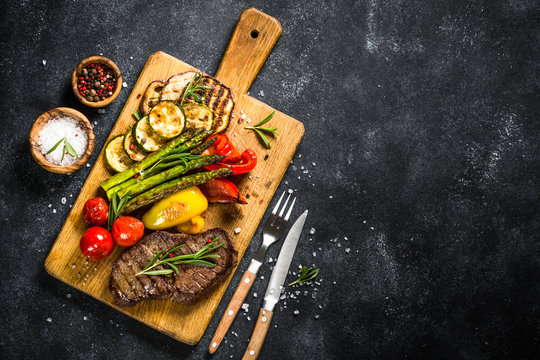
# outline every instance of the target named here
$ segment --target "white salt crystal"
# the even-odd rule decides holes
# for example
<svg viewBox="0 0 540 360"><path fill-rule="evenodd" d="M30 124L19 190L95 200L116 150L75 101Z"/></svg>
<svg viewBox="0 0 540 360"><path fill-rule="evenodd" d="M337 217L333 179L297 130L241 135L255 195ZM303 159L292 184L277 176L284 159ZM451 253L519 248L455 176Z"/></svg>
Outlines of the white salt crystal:
<svg viewBox="0 0 540 360"><path fill-rule="evenodd" d="M66 204L67 200L65 197L62 197L61 199L61 203L64 204Z"/></svg>
<svg viewBox="0 0 540 360"><path fill-rule="evenodd" d="M314 166L315 168L316 164L315 162L314 162L312 162L312 166Z"/></svg>
<svg viewBox="0 0 540 360"><path fill-rule="evenodd" d="M45 320L50 323L52 322L52 317L51 319L50 317Z"/></svg>
<svg viewBox="0 0 540 360"><path fill-rule="evenodd" d="M247 115L243 113L240 117L242 120L246 119Z"/></svg>
<svg viewBox="0 0 540 360"><path fill-rule="evenodd" d="M315 234L315 228L311 228L310 233L311 235Z"/></svg>
<svg viewBox="0 0 540 360"><path fill-rule="evenodd" d="M127 83L125 82L123 82L122 86L125 87L127 87Z"/></svg>
<svg viewBox="0 0 540 360"><path fill-rule="evenodd" d="M312 253L313 257L316 257L316 252L314 252Z"/></svg>
<svg viewBox="0 0 540 360"><path fill-rule="evenodd" d="M294 310L293 314L294 312L294 315L298 315L299 314L299 310Z"/></svg>
<svg viewBox="0 0 540 360"><path fill-rule="evenodd" d="M61 117L57 116L47 122L40 132L38 139L38 145L41 152L47 160L57 165L65 166L74 163L81 156L85 153L88 143L88 136L85 130L81 128L78 121L70 117ZM76 157L64 153L65 143L62 139L66 139L68 143L72 146L78 156ZM58 145L53 151L47 154L57 143Z"/></svg>
<svg viewBox="0 0 540 360"><path fill-rule="evenodd" d="M270 263L274 262L273 261L272 257L270 257L268 261Z"/></svg>
<svg viewBox="0 0 540 360"><path fill-rule="evenodd" d="M255 291L253 294L253 297L257 298L255 297L257 297L257 293Z"/></svg>
<svg viewBox="0 0 540 360"><path fill-rule="evenodd" d="M313 318L318 319L319 317L319 315L315 315L315 317Z"/></svg>
<svg viewBox="0 0 540 360"><path fill-rule="evenodd" d="M96 111L100 114L105 114L106 110L105 112L105 109L99 109Z"/></svg>
<svg viewBox="0 0 540 360"><path fill-rule="evenodd" d="M52 209L54 210L51 212L56 213L56 209Z"/></svg>
<svg viewBox="0 0 540 360"><path fill-rule="evenodd" d="M85 315L83 318L84 321L87 321L88 319L87 315L86 317Z"/></svg>
<svg viewBox="0 0 540 360"><path fill-rule="evenodd" d="M346 248L345 251L345 252L350 253L351 248L350 250L350 248Z"/></svg>
<svg viewBox="0 0 540 360"><path fill-rule="evenodd" d="M235 234L236 234L240 233L242 229L239 227L234 230Z"/></svg>
<svg viewBox="0 0 540 360"><path fill-rule="evenodd" d="M48 207L51 208L52 206L52 204L49 204Z"/></svg>
<svg viewBox="0 0 540 360"><path fill-rule="evenodd" d="M259 96L264 97L264 91L262 90L260 91L259 92Z"/></svg>

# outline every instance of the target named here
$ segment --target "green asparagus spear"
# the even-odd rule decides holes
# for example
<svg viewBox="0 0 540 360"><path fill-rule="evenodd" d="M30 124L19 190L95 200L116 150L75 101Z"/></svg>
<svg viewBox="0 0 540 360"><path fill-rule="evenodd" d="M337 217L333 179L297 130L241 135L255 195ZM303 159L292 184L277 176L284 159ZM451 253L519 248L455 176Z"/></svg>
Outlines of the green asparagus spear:
<svg viewBox="0 0 540 360"><path fill-rule="evenodd" d="M200 144L206 137L212 134L212 131L204 131L186 142L172 151L165 155L150 167L143 172L139 171L137 179L131 178L107 190L106 193L109 200L111 199L114 193L119 193L123 190L149 177L153 176L162 171L184 162L170 162L173 160L179 160L183 159L186 161L193 160L196 154L194 151L199 149L207 143ZM212 143L216 141L213 139L208 142ZM202 153L206 148L199 152Z"/></svg>
<svg viewBox="0 0 540 360"><path fill-rule="evenodd" d="M210 139L192 150L191 149L191 154L195 154L198 155L202 154L205 150L212 146L217 140L217 137L213 137L215 138Z"/></svg>
<svg viewBox="0 0 540 360"><path fill-rule="evenodd" d="M190 187L199 185L216 178L229 176L233 174L233 171L227 168L221 168L216 170L198 173L169 181L154 187L130 200L124 209L123 214L128 214L141 207L157 201L171 194Z"/></svg>
<svg viewBox="0 0 540 360"><path fill-rule="evenodd" d="M167 181L178 177L188 171L195 169L221 161L226 156L216 155L212 155L208 156L202 156L197 159L192 160L166 170L155 175L147 178L133 185L123 189L118 194L120 198L129 193L133 197L155 186Z"/></svg>
<svg viewBox="0 0 540 360"><path fill-rule="evenodd" d="M164 156L172 152L175 148L189 140L195 136L199 135L205 130L198 129L193 132L188 129L185 133L172 140L164 147L148 156L143 160L131 166L122 172L113 176L101 183L101 187L106 191L119 184L129 179L143 170L153 165L157 162Z"/></svg>

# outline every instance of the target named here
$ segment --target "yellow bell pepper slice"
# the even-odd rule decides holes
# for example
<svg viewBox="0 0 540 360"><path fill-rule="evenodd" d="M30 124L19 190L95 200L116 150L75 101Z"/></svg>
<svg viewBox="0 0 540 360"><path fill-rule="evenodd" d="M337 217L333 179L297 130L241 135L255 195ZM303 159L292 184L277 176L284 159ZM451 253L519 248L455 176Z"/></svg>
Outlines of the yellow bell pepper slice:
<svg viewBox="0 0 540 360"><path fill-rule="evenodd" d="M146 228L153 230L161 230L173 227L188 221L204 212L208 206L208 202L206 198L196 186L175 193L157 202L152 208L143 215L142 220Z"/></svg>

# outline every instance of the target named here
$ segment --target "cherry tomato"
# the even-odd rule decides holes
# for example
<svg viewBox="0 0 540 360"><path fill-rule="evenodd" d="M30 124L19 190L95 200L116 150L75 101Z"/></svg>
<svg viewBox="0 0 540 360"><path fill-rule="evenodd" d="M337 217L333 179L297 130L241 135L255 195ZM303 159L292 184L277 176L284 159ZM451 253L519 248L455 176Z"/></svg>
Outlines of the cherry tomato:
<svg viewBox="0 0 540 360"><path fill-rule="evenodd" d="M98 261L109 256L112 252L114 248L114 243L110 232L104 228L97 226L93 226L85 231L81 239L80 246L80 250L84 256L93 261Z"/></svg>
<svg viewBox="0 0 540 360"><path fill-rule="evenodd" d="M257 157L254 151L250 149L246 149L242 154L240 159L237 163L222 162L206 166L205 165L205 169L210 170L215 170L221 168L228 168L234 171L233 175L236 175L246 173L252 170L256 166L257 162Z"/></svg>
<svg viewBox="0 0 540 360"><path fill-rule="evenodd" d="M87 200L84 206L83 211L83 218L86 223L90 225L104 225L107 223L108 215L109 208L107 203L102 197L97 197L92 199Z"/></svg>
<svg viewBox="0 0 540 360"><path fill-rule="evenodd" d="M118 218L114 223L112 227L112 235L114 242L120 246L131 246L138 242L143 236L144 232L144 224L139 220L133 217L128 216L124 216Z"/></svg>

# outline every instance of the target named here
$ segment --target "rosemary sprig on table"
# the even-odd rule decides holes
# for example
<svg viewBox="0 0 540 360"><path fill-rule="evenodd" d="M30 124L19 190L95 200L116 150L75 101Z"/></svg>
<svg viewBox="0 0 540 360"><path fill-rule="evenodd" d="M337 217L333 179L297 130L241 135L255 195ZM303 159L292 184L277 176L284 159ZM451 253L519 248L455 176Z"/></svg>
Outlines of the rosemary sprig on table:
<svg viewBox="0 0 540 360"><path fill-rule="evenodd" d="M251 127L246 127L246 129L249 129L254 131L265 146L266 148L270 149L270 144L264 133L268 133L274 135L272 136L279 135L277 132L277 128L271 128L261 127L261 125L263 125L272 119L276 111L272 111L269 115L260 122L257 124Z"/></svg>
<svg viewBox="0 0 540 360"><path fill-rule="evenodd" d="M311 267L307 268L306 266L303 266L300 271L299 278L295 281L289 284L288 286L291 286L295 284L299 284L307 282L314 279L318 274L319 273L319 269L314 269Z"/></svg>
<svg viewBox="0 0 540 360"><path fill-rule="evenodd" d="M164 254L161 249L152 259L136 276L143 275L166 275L175 272L179 275L179 270L177 265L184 264L189 264L207 267L215 267L214 263L204 260L210 258L218 258L221 256L217 254L211 254L211 252L225 244L223 242L215 246L214 243L220 236L215 236L211 241L198 251L195 253L175 256L174 252L182 247L185 244L181 244L171 249ZM151 270L160 265L166 266L170 267L156 270Z"/></svg>
<svg viewBox="0 0 540 360"><path fill-rule="evenodd" d="M63 161L65 154L68 154L74 158L78 158L78 154L77 153L70 143L68 142L67 137L64 137L57 142L46 154L50 154L52 152L63 142L64 142L63 148L61 161Z"/></svg>
<svg viewBox="0 0 540 360"><path fill-rule="evenodd" d="M131 197L129 194L124 196L121 199L118 194L114 193L112 196L110 203L108 217L107 222L107 226L110 231L114 222L120 215L127 204Z"/></svg>
<svg viewBox="0 0 540 360"><path fill-rule="evenodd" d="M191 95L196 102L202 103L205 97L203 93L202 97L196 93L202 90L208 90L212 88L208 86L200 85L203 79L203 74L197 72L191 80L187 86L181 98L180 105L183 105L185 98Z"/></svg>

